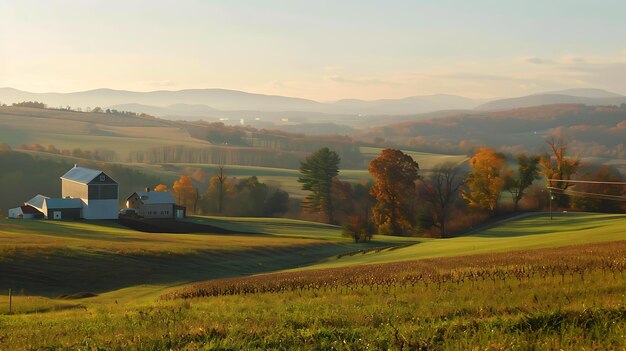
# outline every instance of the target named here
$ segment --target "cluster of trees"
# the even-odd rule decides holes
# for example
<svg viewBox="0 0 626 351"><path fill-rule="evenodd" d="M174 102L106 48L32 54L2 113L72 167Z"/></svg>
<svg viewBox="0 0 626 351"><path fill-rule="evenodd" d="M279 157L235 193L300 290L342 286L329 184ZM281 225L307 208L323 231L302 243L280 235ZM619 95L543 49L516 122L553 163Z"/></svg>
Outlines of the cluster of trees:
<svg viewBox="0 0 626 351"><path fill-rule="evenodd" d="M98 106L93 108L87 107L85 110L85 112L97 113L101 113L120 116L131 116L133 117L138 116L140 115L136 113L131 111L127 111L114 109L109 109L111 108L104 109ZM82 112L82 109L78 108L76 111ZM68 105L68 110L72 109Z"/></svg>
<svg viewBox="0 0 626 351"><path fill-rule="evenodd" d="M154 191L171 191L177 203L186 207L188 213L193 214L264 217L272 217L284 214L288 210L289 194L277 187L260 182L256 176L241 178L227 177L224 172L224 168L220 167L219 173L210 178L208 187L202 191L194 183L190 176L182 175L170 188L163 184L158 184Z"/></svg>
<svg viewBox="0 0 626 351"><path fill-rule="evenodd" d="M550 196L554 197L556 208L570 208L591 211L618 211L623 208L623 201L612 201L623 198L626 188L622 185L572 182L573 177L581 170L581 160L568 156L568 146L562 139L547 139L550 152L543 155L518 154L513 160L492 148L482 147L469 159L469 170L462 165L446 163L440 165L422 175L418 163L398 149L386 149L369 164L369 171L374 181L368 184L358 184L359 189L337 180L340 158L335 152L327 148L322 148L307 158L300 166L302 189L309 191L303 206L307 211L318 214L319 219L335 224L344 224L345 232L358 241L368 240L374 232L393 235L410 235L426 231L442 237L448 234L449 222L453 223L456 230L467 229L481 221L502 213L501 207L504 203L508 208L504 211L519 211L524 201L527 208L543 209ZM603 166L587 171L579 180L609 181L618 182L622 181L620 174L613 167ZM535 183L541 179L546 179L548 191ZM509 198L503 197L505 193L511 194Z"/></svg>
<svg viewBox="0 0 626 351"><path fill-rule="evenodd" d="M295 168L305 153L288 152L267 149L243 147L231 147L215 146L199 148L183 146L184 145L165 145L158 147L154 147L147 150L134 151L129 154L128 162L151 163L184 163L207 164L218 164L222 163L234 165L263 166L267 167L288 168Z"/></svg>
<svg viewBox="0 0 626 351"><path fill-rule="evenodd" d="M248 144L242 140L246 134L246 128L232 126L228 126L221 122L216 122L212 123L203 121L197 121L190 123L184 123L186 129L193 138L209 141L214 144L218 144L238 146L245 146Z"/></svg>
<svg viewBox="0 0 626 351"><path fill-rule="evenodd" d="M114 109L108 108L104 109L98 106L93 108L87 107L84 110L84 112L93 113L100 113L121 116L134 116L132 117L141 116L149 116L141 113L141 115L134 112ZM23 107L43 109L56 109L54 108L49 108L45 103L36 101L24 101L22 102L12 103L11 106L16 107ZM55 110L61 110L79 112L83 112L83 108L78 107L74 108L68 105L66 106L60 106ZM4 103L2 106L6 106Z"/></svg>
<svg viewBox="0 0 626 351"><path fill-rule="evenodd" d="M276 152L283 152L303 154L312 152L324 146L330 147L339 154L345 164L361 167L363 163L358 142L347 136L337 135L309 135L282 131L278 130L258 129L248 126L228 126L221 122L212 123L200 121L193 122L180 122L186 129L192 137L208 141L216 145L227 145L249 147L272 150Z"/></svg>
<svg viewBox="0 0 626 351"><path fill-rule="evenodd" d="M117 160L116 152L112 150L106 149L84 150L79 148L69 149L60 149L53 145L44 146L39 144L20 144L19 149L23 150L41 152L74 157L79 158L98 161L105 161L109 162Z"/></svg>
<svg viewBox="0 0 626 351"><path fill-rule="evenodd" d="M13 103L12 106L17 107L25 107L34 108L43 109L47 108L46 104L42 103L44 102L32 101L25 101L23 102Z"/></svg>

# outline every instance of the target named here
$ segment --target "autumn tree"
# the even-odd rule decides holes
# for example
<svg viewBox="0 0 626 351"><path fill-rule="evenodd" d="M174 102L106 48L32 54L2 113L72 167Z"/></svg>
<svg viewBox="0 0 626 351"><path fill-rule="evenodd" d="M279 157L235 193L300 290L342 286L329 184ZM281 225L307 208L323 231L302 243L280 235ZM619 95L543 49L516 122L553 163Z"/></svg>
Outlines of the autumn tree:
<svg viewBox="0 0 626 351"><path fill-rule="evenodd" d="M416 224L415 207L416 188L415 183L418 178L419 165L411 157L396 149L384 149L379 156L370 162L368 170L375 180L375 184L371 187L370 192L376 199L376 203L372 209L374 221L380 232L397 235L409 234Z"/></svg>
<svg viewBox="0 0 626 351"><path fill-rule="evenodd" d="M168 186L163 184L158 184L154 189L155 192L168 192L169 190Z"/></svg>
<svg viewBox="0 0 626 351"><path fill-rule="evenodd" d="M194 214L196 211L195 205L196 206L198 199L198 194L197 190L194 186L190 177L183 174L177 181L175 181L172 188L177 204L185 206L188 210L193 209Z"/></svg>
<svg viewBox="0 0 626 351"><path fill-rule="evenodd" d="M512 196L514 204L514 211L518 211L519 203L525 194L524 192L532 185L535 180L540 179L539 172L539 166L540 156L536 155L528 155L521 153L516 156L518 166L516 171L507 173L505 179L505 188Z"/></svg>
<svg viewBox="0 0 626 351"><path fill-rule="evenodd" d="M439 229L441 237L445 237L445 226L448 212L454 203L458 198L459 191L464 182L459 166L450 162L435 166L426 178L421 178L423 185L423 192L425 196L425 200L431 205L432 223Z"/></svg>
<svg viewBox="0 0 626 351"><path fill-rule="evenodd" d="M304 162L301 162L300 169L301 176L298 178L298 182L302 184L302 189L311 193L305 197L304 207L311 212L317 212L324 215L329 223L335 223L333 202L331 194L333 178L338 175L340 158L336 152L325 147L318 150L307 158Z"/></svg>
<svg viewBox="0 0 626 351"><path fill-rule="evenodd" d="M552 137L546 140L551 153L545 155L541 158L540 163L542 167L541 172L546 178L548 187L557 188L558 195L556 199L560 206L565 207L569 206L569 198L562 193L574 184L567 181L572 179L570 178L577 173L580 167L580 159L574 159L567 156L568 145L564 138L556 138Z"/></svg>
<svg viewBox="0 0 626 351"><path fill-rule="evenodd" d="M505 185L503 171L506 165L506 159L504 155L496 152L493 148L482 147L470 160L471 171L466 178L465 182L468 189L462 193L463 197L468 201L471 206L489 210L492 214L496 214L498 202Z"/></svg>

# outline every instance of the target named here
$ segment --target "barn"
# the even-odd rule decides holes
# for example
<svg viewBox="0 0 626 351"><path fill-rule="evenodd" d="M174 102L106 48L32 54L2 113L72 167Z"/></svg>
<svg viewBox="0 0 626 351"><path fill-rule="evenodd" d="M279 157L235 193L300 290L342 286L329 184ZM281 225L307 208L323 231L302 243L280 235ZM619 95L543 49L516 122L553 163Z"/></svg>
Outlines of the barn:
<svg viewBox="0 0 626 351"><path fill-rule="evenodd" d="M142 191L136 192L127 198L126 204L127 208L135 210L140 217L147 218L160 219L184 218L185 212L185 207L177 206L173 197L169 192L150 192L148 188L146 191Z"/></svg>
<svg viewBox="0 0 626 351"><path fill-rule="evenodd" d="M118 183L102 171L83 167L75 166L61 177L62 187L62 198L52 198L39 194L24 203L24 206L17 207L9 210L9 218L30 218L63 219L118 219Z"/></svg>
<svg viewBox="0 0 626 351"><path fill-rule="evenodd" d="M69 198L48 198L44 200L43 208L43 212L48 219L60 220L63 219L80 219L83 206L81 199Z"/></svg>
<svg viewBox="0 0 626 351"><path fill-rule="evenodd" d="M25 205L31 206L43 213L43 207L45 200L49 198L49 197L39 194L37 195L31 199L25 202Z"/></svg>
<svg viewBox="0 0 626 351"><path fill-rule="evenodd" d="M11 209L9 209L8 214L8 218L31 219L44 219L44 214L40 211L32 206L24 204L25 205Z"/></svg>
<svg viewBox="0 0 626 351"><path fill-rule="evenodd" d="M80 218L89 219L118 219L118 183L102 171L88 168L75 166L61 177L62 185L62 200L71 199L81 200L82 206ZM73 206L74 202L63 203L62 201L54 204Z"/></svg>

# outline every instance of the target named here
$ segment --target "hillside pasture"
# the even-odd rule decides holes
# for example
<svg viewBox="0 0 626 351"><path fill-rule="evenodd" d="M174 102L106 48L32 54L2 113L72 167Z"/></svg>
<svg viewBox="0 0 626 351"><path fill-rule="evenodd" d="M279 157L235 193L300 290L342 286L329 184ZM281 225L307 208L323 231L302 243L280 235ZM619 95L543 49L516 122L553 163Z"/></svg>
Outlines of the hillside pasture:
<svg viewBox="0 0 626 351"><path fill-rule="evenodd" d="M194 281L272 271L311 264L325 258L387 243L375 243L356 246L340 236L340 229L336 227L277 220L272 225L281 228L292 235L246 234L216 234L208 233L186 234L154 234L137 232L121 226L111 221L57 221L13 220L0 220L0 289L5 290L9 288L29 294L55 296L85 291L100 293L141 284L159 284L174 285ZM248 226L248 230L260 227ZM309 231L299 235L308 227Z"/></svg>
<svg viewBox="0 0 626 351"><path fill-rule="evenodd" d="M551 221L549 214L544 213L508 221L487 229L475 231L471 235L445 239L420 239L420 243L410 246L396 249L331 259L323 263L308 268L336 267L354 265L393 262L429 258L457 256L554 247L581 244L626 240L626 215L616 214L570 213L556 213Z"/></svg>

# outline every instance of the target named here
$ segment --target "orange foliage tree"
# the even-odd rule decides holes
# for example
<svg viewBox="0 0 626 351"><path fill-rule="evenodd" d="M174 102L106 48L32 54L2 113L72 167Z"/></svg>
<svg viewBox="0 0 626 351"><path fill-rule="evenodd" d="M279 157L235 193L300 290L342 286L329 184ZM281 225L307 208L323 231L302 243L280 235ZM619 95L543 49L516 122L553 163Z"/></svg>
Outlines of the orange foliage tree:
<svg viewBox="0 0 626 351"><path fill-rule="evenodd" d="M492 214L496 213L499 198L505 186L504 171L506 164L506 159L504 155L496 152L493 148L482 147L470 160L471 171L468 175L465 182L468 189L463 192L463 196L469 203L472 206L489 210Z"/></svg>
<svg viewBox="0 0 626 351"><path fill-rule="evenodd" d="M168 186L163 184L158 184L154 189L155 192L168 192L169 190Z"/></svg>
<svg viewBox="0 0 626 351"><path fill-rule="evenodd" d="M172 188L177 204L185 206L188 210L192 208L195 213L195 208L197 203L198 197L198 191L193 185L191 178L189 176L183 175L176 181L174 183Z"/></svg>
<svg viewBox="0 0 626 351"><path fill-rule="evenodd" d="M375 183L369 191L375 197L376 203L372 210L374 221L381 233L400 235L411 233L416 223L415 208L416 186L415 182L419 178L418 174L419 166L411 157L396 149L385 149L378 157L371 161L368 170L375 179Z"/></svg>

